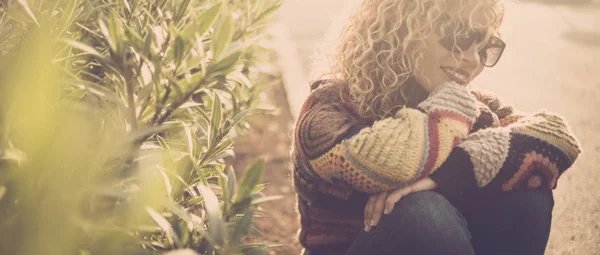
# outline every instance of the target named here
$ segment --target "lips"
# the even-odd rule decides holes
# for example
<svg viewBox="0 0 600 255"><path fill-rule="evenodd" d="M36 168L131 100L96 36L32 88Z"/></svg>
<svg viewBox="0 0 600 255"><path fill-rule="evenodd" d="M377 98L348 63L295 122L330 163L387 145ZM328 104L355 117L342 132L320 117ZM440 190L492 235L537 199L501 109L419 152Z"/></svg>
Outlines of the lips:
<svg viewBox="0 0 600 255"><path fill-rule="evenodd" d="M469 81L469 77L468 73L461 69L457 69L448 67L441 67L441 68L451 80L461 85L467 85Z"/></svg>

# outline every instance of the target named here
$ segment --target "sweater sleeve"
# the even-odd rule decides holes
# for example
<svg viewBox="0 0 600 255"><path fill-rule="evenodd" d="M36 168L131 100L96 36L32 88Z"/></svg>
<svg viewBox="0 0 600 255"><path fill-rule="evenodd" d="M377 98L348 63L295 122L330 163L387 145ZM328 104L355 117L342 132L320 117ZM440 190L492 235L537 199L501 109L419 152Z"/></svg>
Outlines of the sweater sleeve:
<svg viewBox="0 0 600 255"><path fill-rule="evenodd" d="M557 181L561 174L571 167L581 152L579 143L564 120L556 114L543 111L530 116L518 118L506 126L482 129L467 136L453 151L442 168L452 168L452 170L438 171L430 176L437 183L440 193L448 197L451 202L460 200L464 195L479 187L508 191L524 187L536 188L541 187L554 189L557 185Z"/></svg>
<svg viewBox="0 0 600 255"><path fill-rule="evenodd" d="M332 184L343 185L362 192L373 193L399 188L409 184L436 171L447 158L460 139L464 138L469 132L475 119L479 114L475 98L465 87L452 83L446 83L433 92L428 99L419 104L418 109L404 108L398 111L394 117L386 118L370 124L360 123L349 105L339 100L333 100L327 96L321 96L321 100L309 99L301 112L296 129L296 137L297 145L309 160L313 174Z"/></svg>

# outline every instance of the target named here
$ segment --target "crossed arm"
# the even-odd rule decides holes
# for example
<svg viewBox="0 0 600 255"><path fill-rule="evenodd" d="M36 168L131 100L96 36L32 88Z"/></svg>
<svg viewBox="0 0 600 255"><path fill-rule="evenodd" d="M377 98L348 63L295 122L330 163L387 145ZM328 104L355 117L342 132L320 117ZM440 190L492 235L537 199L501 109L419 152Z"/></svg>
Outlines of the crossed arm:
<svg viewBox="0 0 600 255"><path fill-rule="evenodd" d="M554 189L558 177L573 164L580 152L578 143L563 119L551 113L541 112L528 116L514 113L510 108L501 106L498 100L479 92L474 93L459 85L448 83L441 87L415 109L403 108L393 117L380 120L371 125L356 122L357 117L347 110L343 102L333 101L312 103L300 118L297 128L297 139L300 147L308 157L314 174L333 184L344 185L356 190L372 194L404 187L428 176L436 182L440 192L451 197L459 196L467 189L486 186L507 191L524 186L543 186Z"/></svg>
<svg viewBox="0 0 600 255"><path fill-rule="evenodd" d="M574 163L580 152L579 145L563 119L551 113L540 112L530 116L515 113L512 108L501 104L497 97L481 92L472 92L457 84L444 84L415 109L406 108L401 110L393 117L377 121L371 125L357 122L356 117L343 102L332 100L315 100L304 109L297 126L297 137L300 149L308 156L313 173L332 184L347 186L355 190L374 194L392 190L406 190L436 187L438 191L452 202L460 200L465 193L483 187L508 191L524 187L538 187L555 188L558 177Z"/></svg>

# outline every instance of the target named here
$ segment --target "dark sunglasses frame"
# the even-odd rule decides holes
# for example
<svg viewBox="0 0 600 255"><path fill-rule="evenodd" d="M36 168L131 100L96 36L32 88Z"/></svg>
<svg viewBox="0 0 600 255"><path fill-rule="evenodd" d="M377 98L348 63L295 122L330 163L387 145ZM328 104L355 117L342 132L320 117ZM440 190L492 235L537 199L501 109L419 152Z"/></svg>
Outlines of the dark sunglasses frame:
<svg viewBox="0 0 600 255"><path fill-rule="evenodd" d="M479 31L473 31L466 36L460 37L456 37L453 35L447 35L442 38L439 42L443 47L451 51L456 52L464 52L470 49L472 45L479 42L483 40L486 34ZM480 63L486 67L491 67L495 66L501 57L506 47L506 43L499 38L495 36L491 36L482 48L478 50L478 54L480 59ZM498 53L490 58L488 50L497 50ZM487 61L491 59L491 63Z"/></svg>

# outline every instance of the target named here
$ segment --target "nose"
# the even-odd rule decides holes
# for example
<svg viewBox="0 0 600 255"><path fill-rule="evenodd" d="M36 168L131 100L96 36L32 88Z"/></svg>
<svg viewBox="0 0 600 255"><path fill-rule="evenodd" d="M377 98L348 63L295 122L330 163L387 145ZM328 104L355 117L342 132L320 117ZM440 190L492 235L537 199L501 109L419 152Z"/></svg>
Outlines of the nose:
<svg viewBox="0 0 600 255"><path fill-rule="evenodd" d="M476 49L478 48L474 45L472 45L469 49L461 53L462 55L462 61L463 61L472 65L476 65L480 62L479 55Z"/></svg>

